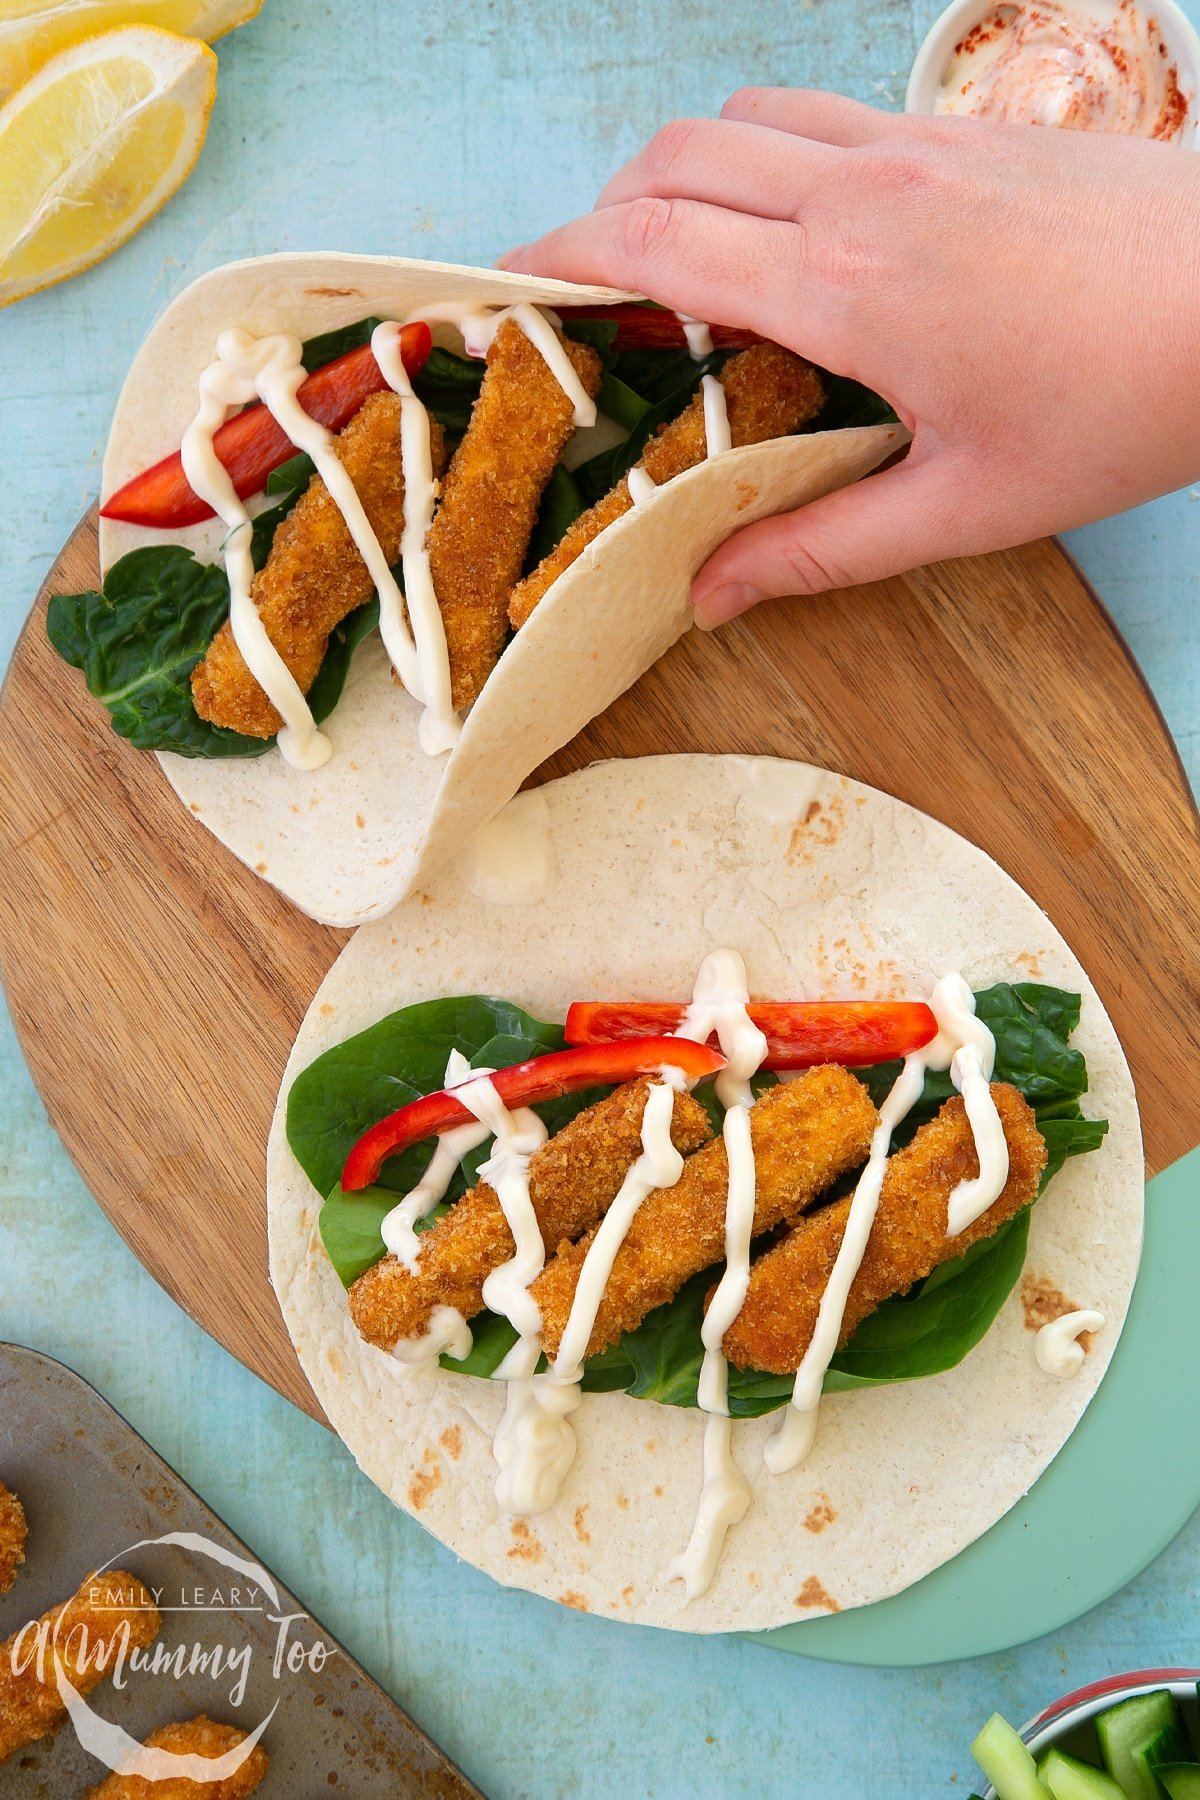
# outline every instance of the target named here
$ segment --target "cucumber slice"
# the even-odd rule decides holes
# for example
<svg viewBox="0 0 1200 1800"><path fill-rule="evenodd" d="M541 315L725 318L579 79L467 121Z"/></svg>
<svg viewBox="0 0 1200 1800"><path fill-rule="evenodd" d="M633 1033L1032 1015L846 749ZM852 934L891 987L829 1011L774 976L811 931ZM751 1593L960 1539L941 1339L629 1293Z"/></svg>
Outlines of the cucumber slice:
<svg viewBox="0 0 1200 1800"><path fill-rule="evenodd" d="M1200 1800L1200 1764L1176 1762L1154 1766L1154 1773L1170 1800Z"/></svg>
<svg viewBox="0 0 1200 1800"><path fill-rule="evenodd" d="M1047 1790L1038 1778L1033 1757L1017 1732L999 1714L994 1714L971 1745L971 1752L994 1787L999 1800L1050 1800Z"/></svg>
<svg viewBox="0 0 1200 1800"><path fill-rule="evenodd" d="M1126 1800L1123 1791L1113 1777L1053 1747L1036 1767L1039 1778L1055 1800Z"/></svg>
<svg viewBox="0 0 1200 1800"><path fill-rule="evenodd" d="M1161 1689L1128 1698L1098 1715L1094 1724L1104 1767L1120 1784L1129 1800L1161 1800L1163 1791L1150 1765L1183 1762L1189 1757L1189 1746L1175 1698L1169 1690Z"/></svg>

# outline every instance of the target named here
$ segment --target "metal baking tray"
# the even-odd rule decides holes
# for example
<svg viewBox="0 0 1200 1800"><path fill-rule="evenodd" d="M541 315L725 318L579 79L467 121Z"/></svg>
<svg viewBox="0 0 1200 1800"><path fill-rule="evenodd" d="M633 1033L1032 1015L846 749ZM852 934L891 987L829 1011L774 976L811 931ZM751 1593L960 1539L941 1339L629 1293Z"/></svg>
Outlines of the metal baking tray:
<svg viewBox="0 0 1200 1800"><path fill-rule="evenodd" d="M87 1698L91 1709L142 1741L157 1725L202 1713L250 1731L277 1706L261 1740L271 1765L257 1793L264 1800L303 1800L333 1794L364 1800L484 1800L477 1789L278 1581L278 1606L242 1574L210 1559L201 1548L153 1543L167 1533L190 1533L253 1564L259 1561L112 1408L72 1370L32 1350L0 1343L0 1477L22 1500L30 1527L25 1561L10 1592L0 1599L0 1640L75 1592L85 1575L108 1563L162 1590L163 1623L157 1644L209 1653L218 1643L235 1656L250 1646L244 1695L229 1703L241 1664L215 1681L205 1667L181 1674L127 1674L123 1689L106 1680ZM70 1800L107 1773L102 1764L82 1749L69 1722L0 1766L0 1794L7 1800ZM286 1631L307 1653L299 1670L274 1669L282 1615L301 1615ZM312 1651L319 1642L332 1652L314 1673ZM240 1606L230 1610L230 1589L237 1584Z"/></svg>

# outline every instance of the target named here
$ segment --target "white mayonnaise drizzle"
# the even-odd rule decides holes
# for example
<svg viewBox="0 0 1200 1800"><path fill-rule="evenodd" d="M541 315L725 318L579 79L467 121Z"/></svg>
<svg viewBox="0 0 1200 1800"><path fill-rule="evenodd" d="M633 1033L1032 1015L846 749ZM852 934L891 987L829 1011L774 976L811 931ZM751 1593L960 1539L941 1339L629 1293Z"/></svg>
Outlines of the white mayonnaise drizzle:
<svg viewBox="0 0 1200 1800"><path fill-rule="evenodd" d="M473 894L493 905L530 905L548 897L557 882L558 872L548 801L540 790L527 790L516 795L493 820L478 830L453 860L454 871Z"/></svg>
<svg viewBox="0 0 1200 1800"><path fill-rule="evenodd" d="M380 589L380 631L388 654L409 691L424 704L419 724L419 742L428 755L438 755L451 750L461 732L461 723L451 704L451 676L443 622L432 579L427 541L437 499L437 485L433 474L429 414L412 387L401 355L399 323L383 322L372 333L371 350L385 379L401 401L401 457L404 485L401 560L404 579L403 597L389 571L388 589Z"/></svg>
<svg viewBox="0 0 1200 1800"><path fill-rule="evenodd" d="M706 436L706 457L711 458L732 448L725 391L721 383L714 375L704 375L701 382ZM683 328L692 360L698 362L712 354L714 347L710 326L678 311L675 316Z"/></svg>
<svg viewBox="0 0 1200 1800"><path fill-rule="evenodd" d="M277 738L281 753L292 766L309 769L321 766L331 754L330 742L317 729L305 697L270 640L252 599L251 520L215 451L212 437L231 407L259 398L297 449L309 455L341 514L380 598L380 635L405 686L424 707L420 729L421 745L432 755L451 748L459 725L449 706L449 669L441 617L430 586L422 593L419 567L434 493L428 443L428 420L412 393L399 354L396 325L378 327L371 343L386 379L401 393L402 449L406 478L404 541L413 553L414 533L419 533L421 550L414 563L416 587L411 614L416 642L406 622L405 601L351 479L335 450L335 436L299 404L298 389L306 377L299 338L283 333L257 338L239 329L225 330L217 338L216 359L200 376L200 408L184 436L180 457L190 484L232 529L224 551L231 592L230 622L234 637L248 668L285 722ZM410 474L419 504L410 530L407 481Z"/></svg>
<svg viewBox="0 0 1200 1800"><path fill-rule="evenodd" d="M271 641L250 595L253 576L251 519L214 447L214 436L233 408L261 398L291 437L284 415L307 417L296 401L296 392L304 377L300 340L284 333L256 339L241 331L225 331L217 338L216 357L200 374L198 411L182 436L181 463L190 486L230 530L223 551L230 589L230 623L235 641L250 672L285 722L276 739L285 761L298 768L314 770L327 761L333 749L328 739L318 730L302 691ZM325 429L309 420L319 433Z"/></svg>
<svg viewBox="0 0 1200 1800"><path fill-rule="evenodd" d="M1102 1313L1092 1310L1079 1310L1065 1314L1043 1326L1037 1333L1034 1346L1037 1363L1043 1371L1060 1379L1067 1379L1079 1373L1085 1360L1085 1349L1077 1340L1084 1333L1098 1333L1104 1329L1106 1321Z"/></svg>
<svg viewBox="0 0 1200 1800"><path fill-rule="evenodd" d="M506 307L464 308L460 303L448 302L429 306L410 316L410 322L447 323L455 327L463 338L466 355L476 358L484 358L503 322L511 319L540 353L557 382L573 404L572 420L578 429L596 425L597 406L588 394L555 330L553 318L530 302L522 302Z"/></svg>
<svg viewBox="0 0 1200 1800"><path fill-rule="evenodd" d="M658 491L658 485L641 464L632 466L627 472L626 479L629 495L635 507L643 503Z"/></svg>
<svg viewBox="0 0 1200 1800"><path fill-rule="evenodd" d="M743 1518L751 1502L751 1491L732 1453L732 1422L728 1415L728 1364L721 1348L724 1336L742 1309L748 1287L757 1182L748 1112L754 1101L750 1080L767 1056L767 1040L748 1015L749 991L744 961L736 952L723 948L706 957L698 973L692 1000L676 1035L704 1043L714 1031L728 1062L715 1081L719 1097L726 1108L723 1131L729 1171L725 1221L725 1266L702 1326L704 1353L698 1387L698 1405L706 1413L702 1493L687 1549L668 1564L664 1580L682 1579L688 1602L706 1592L711 1584L728 1530Z"/></svg>
<svg viewBox="0 0 1200 1800"><path fill-rule="evenodd" d="M964 1099L975 1140L981 1175L976 1180L959 1184L950 1197L949 1216L959 1218L954 1235L994 1203L1007 1181L1009 1153L988 1084L994 1063L995 1041L987 1027L975 1017L975 998L961 975L947 974L937 983L929 1000L940 1030L931 1042L905 1058L902 1071L881 1106L868 1160L854 1190L842 1242L821 1300L813 1336L797 1373L785 1420L765 1445L764 1462L773 1474L797 1467L813 1446L823 1379L837 1347L850 1290L863 1260L878 1207L893 1132L921 1096L926 1070L950 1070L954 1086L971 1085L971 1103Z"/></svg>
<svg viewBox="0 0 1200 1800"><path fill-rule="evenodd" d="M581 1405L584 1358L617 1253L642 1202L654 1189L673 1186L682 1173L683 1159L671 1140L675 1088L664 1083L649 1086L641 1127L642 1152L627 1173L585 1256L555 1362L544 1374L535 1374L537 1357L522 1357L519 1368L509 1371L518 1344L498 1372L510 1375L509 1401L496 1440L496 1455L502 1471L496 1493L507 1510L520 1513L544 1512L556 1498L576 1453L576 1436L568 1416Z"/></svg>
<svg viewBox="0 0 1200 1800"><path fill-rule="evenodd" d="M707 457L711 458L730 450L732 446L725 391L719 380L714 376L705 374L702 378L701 384L703 397Z"/></svg>
<svg viewBox="0 0 1200 1800"><path fill-rule="evenodd" d="M408 1368L426 1370L436 1366L441 1355L447 1354L459 1361L470 1354L473 1342L471 1329L464 1317L455 1307L439 1304L432 1311L427 1329L420 1337L398 1341L391 1353L395 1360Z"/></svg>
<svg viewBox="0 0 1200 1800"><path fill-rule="evenodd" d="M419 1182L385 1216L381 1223L380 1232L386 1249L411 1271L416 1271L420 1250L420 1239L415 1230L416 1222L426 1217L443 1198L462 1157L481 1145L491 1134L491 1126L474 1119L439 1134L433 1154ZM453 1049L447 1061L444 1083L447 1088L454 1087L470 1079L495 1074L491 1068L473 1069L459 1050Z"/></svg>

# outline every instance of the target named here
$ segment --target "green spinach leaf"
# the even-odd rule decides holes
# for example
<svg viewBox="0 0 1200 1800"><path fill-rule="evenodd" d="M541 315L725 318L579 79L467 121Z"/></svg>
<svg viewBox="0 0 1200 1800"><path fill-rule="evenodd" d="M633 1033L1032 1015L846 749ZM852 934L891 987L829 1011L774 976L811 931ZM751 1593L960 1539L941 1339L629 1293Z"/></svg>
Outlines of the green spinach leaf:
<svg viewBox="0 0 1200 1800"><path fill-rule="evenodd" d="M109 710L114 730L141 749L165 750L189 757L259 756L275 741L250 737L201 721L194 708L189 677L228 614L229 590L223 566L201 563L181 545L139 547L118 560L108 572L101 590L51 597L46 632L59 655L83 672L88 688ZM377 621L379 603L374 600L347 617L331 635L326 656L308 697L317 721L326 718L340 696L354 648Z"/></svg>

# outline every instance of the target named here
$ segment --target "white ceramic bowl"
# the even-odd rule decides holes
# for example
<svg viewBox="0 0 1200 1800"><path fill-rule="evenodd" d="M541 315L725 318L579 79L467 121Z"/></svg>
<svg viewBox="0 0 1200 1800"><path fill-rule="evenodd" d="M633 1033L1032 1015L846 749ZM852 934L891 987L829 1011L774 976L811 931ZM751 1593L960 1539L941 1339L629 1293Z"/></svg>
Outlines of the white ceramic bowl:
<svg viewBox="0 0 1200 1800"><path fill-rule="evenodd" d="M1131 1696L1167 1686L1180 1702L1187 1727L1195 1742L1200 1742L1200 1716L1197 1699L1197 1681L1200 1670L1173 1668L1135 1672L1100 1680L1061 1698L1034 1718L1021 1730L1021 1736L1036 1757L1054 1745L1087 1761L1095 1761L1095 1742L1090 1723L1098 1713ZM995 1789L988 1785L982 1789L983 1800L996 1800Z"/></svg>
<svg viewBox="0 0 1200 1800"><path fill-rule="evenodd" d="M997 0L953 0L932 25L914 60L906 91L905 111L932 116L942 73L955 46L995 5ZM1156 20L1177 69L1181 88L1189 98L1189 117L1177 142L1191 148L1200 147L1200 36L1176 0L1141 0L1145 8ZM1089 12L1104 13L1112 0L1078 0Z"/></svg>

